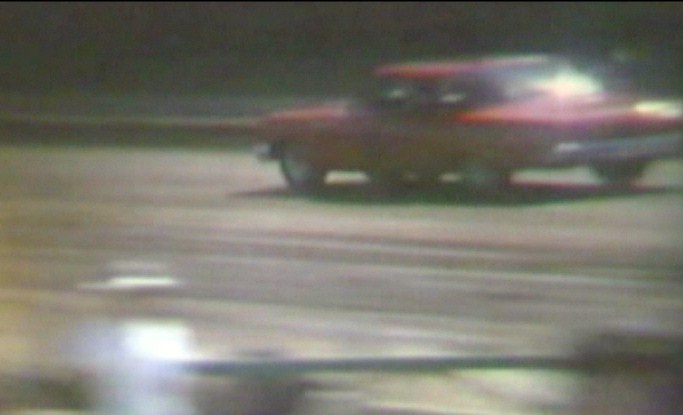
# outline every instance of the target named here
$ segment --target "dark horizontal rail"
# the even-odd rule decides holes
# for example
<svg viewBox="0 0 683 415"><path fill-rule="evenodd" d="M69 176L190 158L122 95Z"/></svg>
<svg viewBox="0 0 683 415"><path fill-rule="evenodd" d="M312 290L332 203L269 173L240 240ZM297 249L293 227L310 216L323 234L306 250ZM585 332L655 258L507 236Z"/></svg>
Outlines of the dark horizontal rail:
<svg viewBox="0 0 683 415"><path fill-rule="evenodd" d="M382 358L315 359L311 360L284 359L280 360L254 360L208 361L186 362L182 364L185 370L198 374L232 376L280 376L319 372L439 372L457 370L514 369L539 370L580 370L583 366L582 362L576 358L562 357L413 357L397 358Z"/></svg>
<svg viewBox="0 0 683 415"><path fill-rule="evenodd" d="M214 116L202 117L162 116L98 116L58 115L4 114L0 113L0 123L24 125L38 125L48 127L109 127L132 128L169 128L219 130L231 134L255 134L260 119L256 117L218 117Z"/></svg>

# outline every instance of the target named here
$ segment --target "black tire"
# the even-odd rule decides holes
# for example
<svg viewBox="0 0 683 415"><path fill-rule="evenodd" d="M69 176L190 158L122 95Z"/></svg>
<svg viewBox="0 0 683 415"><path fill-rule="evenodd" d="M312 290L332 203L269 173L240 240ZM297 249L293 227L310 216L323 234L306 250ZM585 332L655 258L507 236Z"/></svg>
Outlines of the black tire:
<svg viewBox="0 0 683 415"><path fill-rule="evenodd" d="M461 181L466 189L475 192L479 194L488 195L498 194L508 189L511 183L511 174L510 170L495 167L487 163L479 161L469 161L463 165L460 171Z"/></svg>
<svg viewBox="0 0 683 415"><path fill-rule="evenodd" d="M647 166L646 162L616 162L612 163L605 163L594 166L593 170L598 177L605 183L611 186L620 187L625 187L630 185L634 182L642 177Z"/></svg>
<svg viewBox="0 0 683 415"><path fill-rule="evenodd" d="M373 191L380 195L398 195L404 192L408 189L408 183L404 174L394 171L374 171L366 173L370 181Z"/></svg>
<svg viewBox="0 0 683 415"><path fill-rule="evenodd" d="M421 188L428 188L437 186L440 182L441 178L441 174L435 173L429 172L431 173L419 173L413 174L408 177L410 187Z"/></svg>
<svg viewBox="0 0 683 415"><path fill-rule="evenodd" d="M312 193L318 191L324 186L326 173L324 169L314 165L311 161L311 150L310 146L300 143L287 143L282 147L280 161L280 165L281 171L290 188L299 193Z"/></svg>

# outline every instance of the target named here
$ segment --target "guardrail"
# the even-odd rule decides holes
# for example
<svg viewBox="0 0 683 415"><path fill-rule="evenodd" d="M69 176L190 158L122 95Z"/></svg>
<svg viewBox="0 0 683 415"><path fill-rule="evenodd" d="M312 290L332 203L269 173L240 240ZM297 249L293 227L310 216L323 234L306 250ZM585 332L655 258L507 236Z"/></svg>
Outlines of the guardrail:
<svg viewBox="0 0 683 415"><path fill-rule="evenodd" d="M640 333L605 333L590 338L578 345L574 356L538 356L478 357L447 356L327 359L305 360L272 358L218 361L187 362L183 364L186 370L196 374L212 376L231 376L250 379L254 394L267 395L283 385L276 379L288 379L296 383L297 376L313 373L391 372L396 373L423 372L439 372L471 370L515 370L574 371L580 375L581 382L572 412L576 415L611 414L628 415L683 415L683 336Z"/></svg>

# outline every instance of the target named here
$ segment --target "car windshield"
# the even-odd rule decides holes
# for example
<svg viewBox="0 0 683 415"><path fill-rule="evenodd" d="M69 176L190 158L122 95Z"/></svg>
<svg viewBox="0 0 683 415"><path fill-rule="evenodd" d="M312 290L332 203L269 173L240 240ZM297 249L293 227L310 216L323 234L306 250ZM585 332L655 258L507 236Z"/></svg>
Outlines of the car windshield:
<svg viewBox="0 0 683 415"><path fill-rule="evenodd" d="M435 104L447 106L459 105L476 106L514 101L544 95L562 98L600 93L604 88L603 84L596 78L565 61L544 61L535 63L498 67L470 73L459 74L453 77L433 78L417 78L394 76L382 76L377 78L369 95L372 101L385 105L399 105L403 103L428 104Z"/></svg>
<svg viewBox="0 0 683 415"><path fill-rule="evenodd" d="M557 97L564 97L588 95L600 92L604 89L603 84L596 78L580 70L575 66L567 62L545 62L537 64L520 67L514 67L492 70L486 76L500 91L503 101L512 101L527 98L538 95L549 95Z"/></svg>

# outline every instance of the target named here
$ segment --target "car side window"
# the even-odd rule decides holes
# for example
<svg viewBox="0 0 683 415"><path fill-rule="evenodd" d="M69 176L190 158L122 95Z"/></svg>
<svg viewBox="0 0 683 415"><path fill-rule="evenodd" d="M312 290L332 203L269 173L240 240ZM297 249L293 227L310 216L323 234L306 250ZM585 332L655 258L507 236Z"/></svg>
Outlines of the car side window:
<svg viewBox="0 0 683 415"><path fill-rule="evenodd" d="M412 101L414 105L419 107L424 106L430 106L436 103L438 98L439 92L439 85L432 81L423 81L421 82L415 82L413 88Z"/></svg>
<svg viewBox="0 0 683 415"><path fill-rule="evenodd" d="M375 105L381 107L389 107L399 105L407 100L410 93L410 85L398 79L384 78L379 78L376 82L372 90L368 95L368 100L372 102Z"/></svg>
<svg viewBox="0 0 683 415"><path fill-rule="evenodd" d="M428 106L436 104L438 100L439 87L434 82L422 80L418 80L398 78L389 78L380 80L378 90L373 101L379 106L383 108L411 108Z"/></svg>
<svg viewBox="0 0 683 415"><path fill-rule="evenodd" d="M452 80L445 83L438 97L438 101L441 106L468 108L498 102L501 100L499 91L492 85L488 84L482 80L474 78L465 78Z"/></svg>

